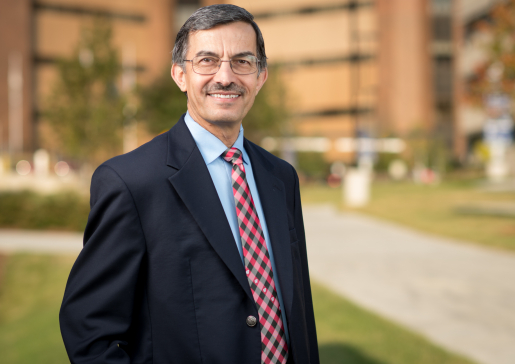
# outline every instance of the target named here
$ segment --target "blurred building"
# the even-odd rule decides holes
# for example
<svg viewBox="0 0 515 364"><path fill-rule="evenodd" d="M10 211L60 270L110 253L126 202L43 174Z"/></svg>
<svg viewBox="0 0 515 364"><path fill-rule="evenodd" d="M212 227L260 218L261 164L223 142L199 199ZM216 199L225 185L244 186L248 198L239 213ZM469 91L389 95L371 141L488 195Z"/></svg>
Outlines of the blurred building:
<svg viewBox="0 0 515 364"><path fill-rule="evenodd" d="M462 43L463 25L461 18L471 4L493 2L489 0L468 1L458 0L226 0L248 9L255 17L264 34L270 64L278 65L288 92L294 130L298 135L328 137L332 142L338 138L365 135L377 137L392 136L406 137L418 129L431 136L440 138L459 155L465 151L465 131L457 105L461 99L461 72L457 72ZM101 15L112 19L115 45L131 60L127 63L136 71L138 82L146 82L159 75L170 61L174 38L178 28L196 8L218 2L210 0L87 0L0 0L0 152L29 152L38 147L38 113L55 77L55 59L71 53L79 38L81 28L94 16ZM350 159L353 155L342 153L332 144L326 155L330 159Z"/></svg>
<svg viewBox="0 0 515 364"><path fill-rule="evenodd" d="M267 52L271 64L282 64L291 99L296 129L300 134L328 137L332 140L343 137L366 136L382 137L389 136L405 137L418 130L442 139L451 148L454 141L455 128L453 80L454 76L454 43L455 5L452 0L364 0L348 1L326 0L303 0L263 1L237 0L236 4L246 7L255 15L266 39ZM331 159L351 158L338 151L334 144L328 155Z"/></svg>
<svg viewBox="0 0 515 364"><path fill-rule="evenodd" d="M199 1L183 0L86 0L0 0L0 154L5 153L18 156L35 150L38 146L38 122L42 106L53 84L56 74L55 64L59 57L69 56L77 45L82 28L89 25L94 17L101 16L111 20L113 28L113 42L120 51L125 67L133 68L138 82L146 82L161 74L171 60L171 52L176 32L176 24L180 24L199 6Z"/></svg>

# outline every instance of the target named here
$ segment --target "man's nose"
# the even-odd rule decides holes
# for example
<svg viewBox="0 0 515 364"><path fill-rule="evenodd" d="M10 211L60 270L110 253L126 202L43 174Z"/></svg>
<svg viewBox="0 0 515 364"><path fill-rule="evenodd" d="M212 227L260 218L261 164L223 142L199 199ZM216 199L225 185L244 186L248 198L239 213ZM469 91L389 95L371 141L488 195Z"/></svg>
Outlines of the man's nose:
<svg viewBox="0 0 515 364"><path fill-rule="evenodd" d="M221 62L221 64L220 68L216 74L214 76L214 81L223 85L226 86L236 81L236 76L232 70L230 64L230 62Z"/></svg>

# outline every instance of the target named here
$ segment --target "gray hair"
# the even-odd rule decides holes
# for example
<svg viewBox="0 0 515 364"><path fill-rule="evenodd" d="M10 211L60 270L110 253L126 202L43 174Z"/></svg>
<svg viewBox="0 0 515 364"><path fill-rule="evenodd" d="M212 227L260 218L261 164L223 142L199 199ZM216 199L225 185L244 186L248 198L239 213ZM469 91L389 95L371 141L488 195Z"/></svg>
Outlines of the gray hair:
<svg viewBox="0 0 515 364"><path fill-rule="evenodd" d="M172 57L173 63L177 64L183 68L188 48L188 38L191 33L201 30L207 30L219 25L229 24L235 22L244 22L250 24L255 31L256 35L258 66L258 76L267 66L266 56L263 36L258 26L254 21L253 15L243 8L234 5L226 4L217 4L200 8L191 15L178 32L176 39Z"/></svg>

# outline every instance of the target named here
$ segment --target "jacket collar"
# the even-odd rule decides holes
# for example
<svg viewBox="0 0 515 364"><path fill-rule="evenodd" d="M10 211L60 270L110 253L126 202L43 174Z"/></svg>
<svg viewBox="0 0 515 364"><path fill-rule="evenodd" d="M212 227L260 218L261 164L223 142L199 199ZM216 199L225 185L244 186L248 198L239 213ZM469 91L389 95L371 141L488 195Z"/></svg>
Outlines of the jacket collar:
<svg viewBox="0 0 515 364"><path fill-rule="evenodd" d="M195 142L184 121L184 113L174 127L173 127L167 132L168 136L167 165L176 169L180 169L188 159L191 154L196 147Z"/></svg>

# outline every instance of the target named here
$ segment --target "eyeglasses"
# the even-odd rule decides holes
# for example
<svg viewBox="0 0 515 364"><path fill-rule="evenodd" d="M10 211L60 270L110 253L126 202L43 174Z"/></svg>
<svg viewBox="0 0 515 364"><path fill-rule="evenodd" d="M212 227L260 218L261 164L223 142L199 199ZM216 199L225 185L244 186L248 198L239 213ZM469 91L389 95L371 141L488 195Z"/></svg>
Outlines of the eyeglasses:
<svg viewBox="0 0 515 364"><path fill-rule="evenodd" d="M230 62L230 67L235 74L242 75L254 74L258 69L258 64L259 60L254 55L245 55L247 56L234 57L228 60L222 60L218 57L214 56L197 56L190 60L184 60L187 61L192 62L193 71L198 74L205 75L209 75L216 74L220 69L222 62Z"/></svg>

